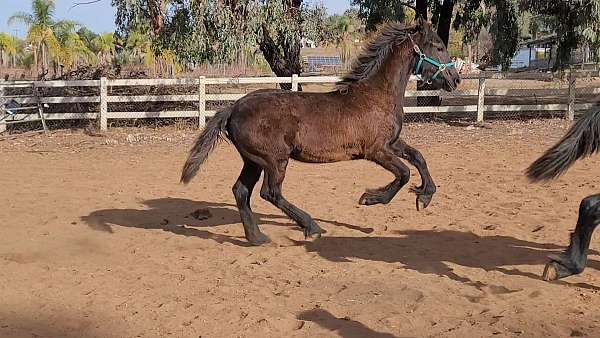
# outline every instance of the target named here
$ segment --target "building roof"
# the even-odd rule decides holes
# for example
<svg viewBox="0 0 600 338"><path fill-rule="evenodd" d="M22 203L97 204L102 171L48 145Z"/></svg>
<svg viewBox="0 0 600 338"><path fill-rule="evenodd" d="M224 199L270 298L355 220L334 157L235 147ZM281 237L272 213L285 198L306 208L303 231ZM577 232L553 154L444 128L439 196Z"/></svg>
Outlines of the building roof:
<svg viewBox="0 0 600 338"><path fill-rule="evenodd" d="M531 47L537 45L551 44L555 44L557 39L557 38L556 34L552 34L547 36L535 39L524 41L520 43L520 46L524 46Z"/></svg>

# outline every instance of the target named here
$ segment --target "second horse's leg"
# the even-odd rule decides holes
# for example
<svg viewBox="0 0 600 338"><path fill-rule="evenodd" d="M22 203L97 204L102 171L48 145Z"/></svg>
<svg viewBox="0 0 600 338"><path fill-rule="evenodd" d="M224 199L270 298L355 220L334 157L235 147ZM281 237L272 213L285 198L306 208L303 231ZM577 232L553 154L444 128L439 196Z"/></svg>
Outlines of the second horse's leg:
<svg viewBox="0 0 600 338"><path fill-rule="evenodd" d="M579 212L578 220L575 231L571 235L570 245L564 253L550 256L551 261L546 265L543 276L544 280L548 281L555 280L572 275L581 273L586 266L588 250L593 232L600 222L600 195L594 195L586 198L581 202Z"/></svg>
<svg viewBox="0 0 600 338"><path fill-rule="evenodd" d="M265 168L265 173L263 181L263 185L260 193L262 198L268 201L281 210L289 217L294 220L297 224L303 228L305 237L320 237L323 231L317 224L310 215L289 202L283 197L281 189L283 181L285 177L285 171L288 163L288 159L282 160L268 161L270 165Z"/></svg>
<svg viewBox="0 0 600 338"><path fill-rule="evenodd" d="M382 149L369 156L368 159L378 164L395 175L395 179L390 183L384 187L376 189L369 189L363 194L359 200L359 204L363 205L386 204L390 202L397 193L410 179L410 169L401 161L399 157L390 150L386 149Z"/></svg>
<svg viewBox="0 0 600 338"><path fill-rule="evenodd" d="M436 191L436 187L434 182L430 175L425 159L419 151L405 143L405 142L399 139L393 146L394 151L400 156L417 168L421 177L422 185L411 189L417 196L416 203L417 210L425 209L430 203L433 195Z"/></svg>

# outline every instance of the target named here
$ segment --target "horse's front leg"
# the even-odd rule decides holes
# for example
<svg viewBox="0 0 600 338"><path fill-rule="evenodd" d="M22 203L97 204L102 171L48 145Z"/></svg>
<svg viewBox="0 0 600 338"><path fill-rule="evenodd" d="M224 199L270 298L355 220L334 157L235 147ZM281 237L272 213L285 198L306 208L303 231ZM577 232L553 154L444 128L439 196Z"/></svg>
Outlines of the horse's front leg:
<svg viewBox="0 0 600 338"><path fill-rule="evenodd" d="M394 174L395 178L392 182L385 186L377 189L369 189L359 198L359 204L363 205L386 204L390 202L397 193L410 179L410 170L393 151L392 149L383 148L366 157L367 159L376 163Z"/></svg>
<svg viewBox="0 0 600 338"><path fill-rule="evenodd" d="M588 250L593 232L600 222L600 195L595 195L584 198L580 205L578 220L575 230L571 235L570 245L564 253L550 256L551 261L546 265L543 276L544 280L550 281L581 273L586 266Z"/></svg>
<svg viewBox="0 0 600 338"><path fill-rule="evenodd" d="M429 205L436 190L436 186L429 172L426 161L420 152L414 148L410 146L400 139L398 139L392 146L392 148L396 154L406 160L418 169L422 183L420 186L411 188L411 191L417 194L416 203L417 210L425 209Z"/></svg>

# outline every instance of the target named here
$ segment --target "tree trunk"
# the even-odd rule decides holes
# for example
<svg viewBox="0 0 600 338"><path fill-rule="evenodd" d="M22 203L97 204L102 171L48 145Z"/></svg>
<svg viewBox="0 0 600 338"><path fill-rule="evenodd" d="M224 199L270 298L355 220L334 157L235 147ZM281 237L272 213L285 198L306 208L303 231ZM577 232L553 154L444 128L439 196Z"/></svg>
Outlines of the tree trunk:
<svg viewBox="0 0 600 338"><path fill-rule="evenodd" d="M48 59L47 54L46 47L45 43L42 42L41 46L42 56L42 74L46 74L48 69Z"/></svg>
<svg viewBox="0 0 600 338"><path fill-rule="evenodd" d="M163 0L148 0L147 5L150 18L150 23L152 28L152 32L157 36L164 24L165 3Z"/></svg>
<svg viewBox="0 0 600 338"><path fill-rule="evenodd" d="M446 46L448 46L450 30L454 4L454 0L444 0L442 6L439 18L437 32L440 37Z"/></svg>
<svg viewBox="0 0 600 338"><path fill-rule="evenodd" d="M428 16L427 10L428 6L428 0L417 0L416 3L416 18L420 17L419 16L423 17L423 19L427 20Z"/></svg>
<svg viewBox="0 0 600 338"><path fill-rule="evenodd" d="M473 59L473 51L472 44L470 43L466 46L468 46L468 53L466 67L467 65L467 73L470 73L472 69Z"/></svg>
<svg viewBox="0 0 600 338"><path fill-rule="evenodd" d="M38 74L39 72L39 66L38 57L37 48L34 48L34 52L33 50L34 56L34 61L35 73Z"/></svg>
<svg viewBox="0 0 600 338"><path fill-rule="evenodd" d="M300 60L300 54L301 46L300 41L294 41L290 43L286 43L282 47L284 54L282 55L277 45L271 37L266 26L263 24L262 31L262 38L259 42L259 46L266 60L269 64L273 72L279 77L290 77L294 74L300 74L302 70L302 66ZM291 90L291 84L280 84L281 88L285 90ZM300 85L298 90L301 90Z"/></svg>

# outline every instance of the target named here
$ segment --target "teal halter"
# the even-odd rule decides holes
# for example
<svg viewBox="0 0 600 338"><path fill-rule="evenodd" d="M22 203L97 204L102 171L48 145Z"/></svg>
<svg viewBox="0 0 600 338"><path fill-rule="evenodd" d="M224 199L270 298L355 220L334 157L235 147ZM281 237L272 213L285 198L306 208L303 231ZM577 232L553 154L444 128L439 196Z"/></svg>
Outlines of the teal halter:
<svg viewBox="0 0 600 338"><path fill-rule="evenodd" d="M415 67L414 74L422 80L422 76L420 73L423 63L426 62L432 65L436 68L436 71L429 80L424 82L430 83L438 77L440 73L446 70L455 66L455 62L442 63L435 59L428 56L423 53L417 45L413 42L413 46L414 52L418 55L419 59Z"/></svg>

